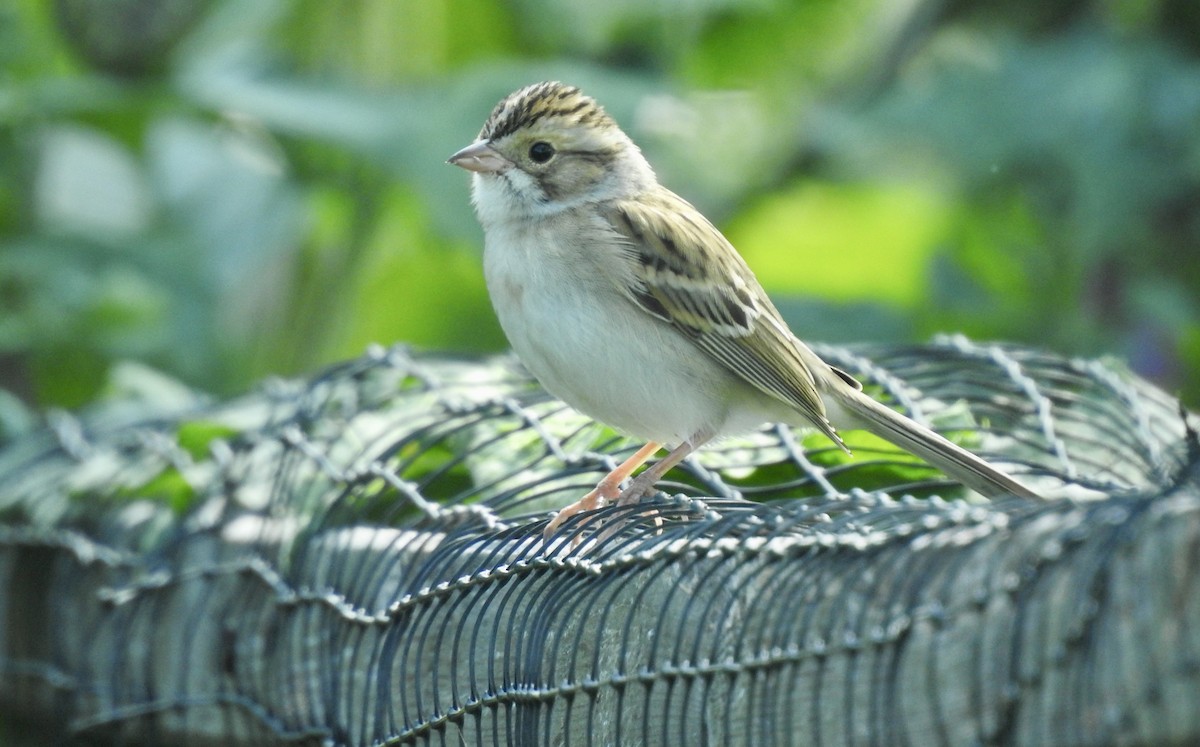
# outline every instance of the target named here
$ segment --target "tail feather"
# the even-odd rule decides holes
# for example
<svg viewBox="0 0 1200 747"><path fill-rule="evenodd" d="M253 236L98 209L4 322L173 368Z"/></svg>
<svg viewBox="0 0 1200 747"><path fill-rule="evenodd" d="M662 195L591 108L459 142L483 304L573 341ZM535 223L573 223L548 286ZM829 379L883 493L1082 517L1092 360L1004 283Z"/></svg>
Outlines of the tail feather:
<svg viewBox="0 0 1200 747"><path fill-rule="evenodd" d="M852 417L856 425L924 459L964 485L988 497L1012 495L1040 500L1040 495L972 453L951 442L939 434L863 394L848 387L832 387L825 394L832 394L843 412Z"/></svg>

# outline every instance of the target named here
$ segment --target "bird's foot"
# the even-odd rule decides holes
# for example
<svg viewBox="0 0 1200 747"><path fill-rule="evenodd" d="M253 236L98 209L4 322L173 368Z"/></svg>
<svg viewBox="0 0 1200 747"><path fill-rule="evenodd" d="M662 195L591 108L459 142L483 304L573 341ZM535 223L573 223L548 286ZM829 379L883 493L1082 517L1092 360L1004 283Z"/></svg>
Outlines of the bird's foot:
<svg viewBox="0 0 1200 747"><path fill-rule="evenodd" d="M625 506L634 505L640 502L649 491L651 485L645 483L639 479L634 479L629 486L616 497L616 505L621 506Z"/></svg>
<svg viewBox="0 0 1200 747"><path fill-rule="evenodd" d="M636 505L648 492L653 485L635 479L626 489L620 491L618 486L602 481L598 486L579 500L561 509L547 525L544 531L544 538L548 543L566 521L577 514L591 511L605 507L615 502L617 506ZM599 539L606 539L614 534L621 525L621 521L606 529ZM656 528L661 529L664 520L656 512L653 517ZM593 520L586 519L579 524L581 528ZM577 537L576 544L581 540Z"/></svg>
<svg viewBox="0 0 1200 747"><path fill-rule="evenodd" d="M638 504L650 491L654 483L635 479L616 499L616 506L630 506ZM596 537L596 542L602 544L614 536L627 524L633 520L632 515L626 514L625 518L616 520L604 528ZM655 526L655 533L660 532L664 523L663 518L657 509L651 509L647 518L651 518Z"/></svg>
<svg viewBox="0 0 1200 747"><path fill-rule="evenodd" d="M578 501L560 510L549 523L544 531L545 540L549 541L563 523L575 514L600 508L625 495L620 489L621 483L659 449L659 443L649 442L608 473L597 485L594 489ZM641 484L637 479L633 485Z"/></svg>
<svg viewBox="0 0 1200 747"><path fill-rule="evenodd" d="M603 480L596 487L581 499L561 509L548 524L544 531L544 537L547 542L555 535L563 523L576 514L605 507L622 494L618 486Z"/></svg>

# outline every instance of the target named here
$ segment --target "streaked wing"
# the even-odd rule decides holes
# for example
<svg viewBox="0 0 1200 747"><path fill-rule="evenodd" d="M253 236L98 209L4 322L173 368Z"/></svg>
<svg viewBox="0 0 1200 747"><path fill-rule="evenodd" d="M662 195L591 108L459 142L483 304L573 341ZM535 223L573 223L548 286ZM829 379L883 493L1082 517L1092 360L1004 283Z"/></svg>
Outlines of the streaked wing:
<svg viewBox="0 0 1200 747"><path fill-rule="evenodd" d="M795 340L749 268L721 233L687 202L663 188L651 195L613 203L606 217L624 242L633 273L625 291L645 311L673 324L705 352L752 385L802 413L840 446L841 441L827 419L825 409L809 366L825 364Z"/></svg>

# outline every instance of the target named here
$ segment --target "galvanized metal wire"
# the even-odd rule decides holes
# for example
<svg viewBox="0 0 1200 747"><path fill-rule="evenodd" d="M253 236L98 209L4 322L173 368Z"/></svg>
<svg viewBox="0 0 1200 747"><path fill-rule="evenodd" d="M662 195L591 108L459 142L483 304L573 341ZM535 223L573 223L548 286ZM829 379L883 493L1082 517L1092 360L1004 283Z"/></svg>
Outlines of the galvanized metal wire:
<svg viewBox="0 0 1200 747"><path fill-rule="evenodd" d="M511 359L458 361L381 348L306 381L275 381L231 402L186 399L167 411L125 407L51 418L45 431L0 451L0 710L45 738L123 744L539 745L1160 744L1200 741L1200 453L1189 417L1174 399L1114 364L950 337L922 346L820 348L825 359L860 376L877 397L950 434L1050 497L1048 501L982 501L926 465L865 434L848 433L851 461L821 437L774 426L708 448L673 471L653 500L573 518L548 542L541 533L554 510L576 499L639 444L599 426L545 395Z"/></svg>

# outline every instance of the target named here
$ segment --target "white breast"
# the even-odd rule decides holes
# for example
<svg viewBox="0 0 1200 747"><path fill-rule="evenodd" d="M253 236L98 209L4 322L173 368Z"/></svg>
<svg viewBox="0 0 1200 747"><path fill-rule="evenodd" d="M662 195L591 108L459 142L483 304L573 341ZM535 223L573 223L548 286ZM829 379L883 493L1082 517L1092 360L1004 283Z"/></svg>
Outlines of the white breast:
<svg viewBox="0 0 1200 747"><path fill-rule="evenodd" d="M589 225L570 214L519 223L499 223L488 226L484 260L485 276L495 310L510 342L525 365L546 389L583 413L633 436L675 445L701 432L719 433L752 427L766 419L756 414L746 417L747 387L666 324L640 309L620 291L612 270L623 260L610 256L608 264L602 264L603 252L620 252L614 236L598 219ZM731 410L739 422L729 422Z"/></svg>

